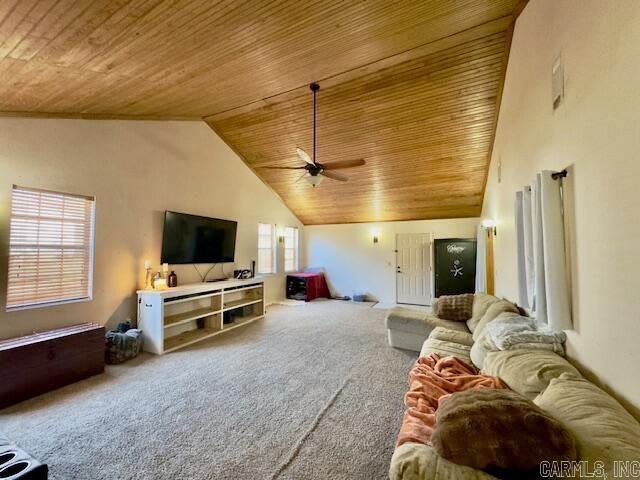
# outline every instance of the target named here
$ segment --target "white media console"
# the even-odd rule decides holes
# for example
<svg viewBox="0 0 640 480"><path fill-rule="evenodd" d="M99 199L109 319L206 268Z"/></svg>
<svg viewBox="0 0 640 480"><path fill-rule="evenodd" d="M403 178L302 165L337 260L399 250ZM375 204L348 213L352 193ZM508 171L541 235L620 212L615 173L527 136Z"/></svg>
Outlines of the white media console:
<svg viewBox="0 0 640 480"><path fill-rule="evenodd" d="M203 340L262 318L265 314L264 289L264 280L259 277L240 280L228 280L206 283L196 283L163 290L138 290L138 328L142 329L143 345L144 350L156 354L163 354ZM224 323L225 312L233 316L233 323Z"/></svg>

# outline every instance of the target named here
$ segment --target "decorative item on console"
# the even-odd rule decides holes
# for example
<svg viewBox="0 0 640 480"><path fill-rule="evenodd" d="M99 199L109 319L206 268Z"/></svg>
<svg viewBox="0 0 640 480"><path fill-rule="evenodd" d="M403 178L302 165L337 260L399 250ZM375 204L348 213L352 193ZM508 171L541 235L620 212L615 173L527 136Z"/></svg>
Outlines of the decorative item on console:
<svg viewBox="0 0 640 480"><path fill-rule="evenodd" d="M251 260L251 269L234 269L233 272L233 278L236 279L247 279L254 278L255 276L255 264L256 264L255 260Z"/></svg>
<svg viewBox="0 0 640 480"><path fill-rule="evenodd" d="M151 289L152 287L151 261L149 260L145 260L144 267L146 272L145 281L145 289Z"/></svg>
<svg viewBox="0 0 640 480"><path fill-rule="evenodd" d="M234 270L234 278L237 279L248 279L253 277L253 273L252 270L246 269L241 269L239 270Z"/></svg>
<svg viewBox="0 0 640 480"><path fill-rule="evenodd" d="M167 279L163 278L162 277L160 273L161 272L156 272L153 277L152 280L152 285L153 289L158 290L165 290L168 288L167 285Z"/></svg>
<svg viewBox="0 0 640 480"><path fill-rule="evenodd" d="M150 260L145 260L144 264L145 272L145 289L165 290L169 287L173 287L177 286L177 276L173 270L169 275L169 264L164 262L161 266L162 270L157 272L152 272L152 265Z"/></svg>
<svg viewBox="0 0 640 480"><path fill-rule="evenodd" d="M178 283L177 275L176 275L175 271L172 270L167 279L167 284L169 288L177 287Z"/></svg>

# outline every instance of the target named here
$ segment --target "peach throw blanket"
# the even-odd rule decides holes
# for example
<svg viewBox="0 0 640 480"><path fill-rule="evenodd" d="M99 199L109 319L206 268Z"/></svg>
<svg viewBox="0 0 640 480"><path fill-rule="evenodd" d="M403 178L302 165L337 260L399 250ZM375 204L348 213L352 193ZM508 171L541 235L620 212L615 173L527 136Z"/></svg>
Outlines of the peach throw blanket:
<svg viewBox="0 0 640 480"><path fill-rule="evenodd" d="M406 409L397 442L397 446L410 442L431 445L431 437L436 421L436 411L441 400L453 393L471 389L488 388L498 389L507 387L496 377L483 375L479 375L476 368L452 356L441 358L438 354L433 353L428 356L418 358L409 374L409 390L405 396Z"/></svg>

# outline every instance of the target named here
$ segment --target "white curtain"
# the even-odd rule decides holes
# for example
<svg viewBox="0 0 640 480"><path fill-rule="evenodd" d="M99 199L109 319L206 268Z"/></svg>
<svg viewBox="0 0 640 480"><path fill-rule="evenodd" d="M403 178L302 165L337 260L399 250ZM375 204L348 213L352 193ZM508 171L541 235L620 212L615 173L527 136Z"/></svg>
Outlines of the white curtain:
<svg viewBox="0 0 640 480"><path fill-rule="evenodd" d="M543 226L543 244L545 268L545 279L547 315L549 326L555 330L564 330L572 328L570 301L570 294L568 284L564 229L563 211L561 187L562 179L554 180L550 171L543 171L541 175L541 203Z"/></svg>
<svg viewBox="0 0 640 480"><path fill-rule="evenodd" d="M544 171L537 175L533 185L516 194L516 214L519 292L521 303L526 298L528 307L532 309L537 320L542 323L546 323L554 330L564 330L572 328L565 249L564 228L561 189L561 179L553 180L551 171Z"/></svg>
<svg viewBox="0 0 640 480"><path fill-rule="evenodd" d="M527 292L525 249L519 247L524 245L524 227L523 192L516 192L515 211L515 217L517 241L518 248L517 249L518 292L519 304L525 308L530 308Z"/></svg>
<svg viewBox="0 0 640 480"><path fill-rule="evenodd" d="M487 231L480 225L477 232L476 257L476 267L475 290L476 293L486 293L486 239Z"/></svg>
<svg viewBox="0 0 640 480"><path fill-rule="evenodd" d="M532 203L532 189L530 185L525 187L522 193L523 200L522 204L523 212L523 230L524 252L524 258L526 278L527 308L533 308L534 302L535 268L534 260L533 243Z"/></svg>
<svg viewBox="0 0 640 480"><path fill-rule="evenodd" d="M536 319L542 323L548 323L546 299L545 266L544 257L543 232L543 216L541 198L541 188L542 174L538 174L531 190L532 210L532 225L533 249L534 275L534 299L532 307L535 313Z"/></svg>

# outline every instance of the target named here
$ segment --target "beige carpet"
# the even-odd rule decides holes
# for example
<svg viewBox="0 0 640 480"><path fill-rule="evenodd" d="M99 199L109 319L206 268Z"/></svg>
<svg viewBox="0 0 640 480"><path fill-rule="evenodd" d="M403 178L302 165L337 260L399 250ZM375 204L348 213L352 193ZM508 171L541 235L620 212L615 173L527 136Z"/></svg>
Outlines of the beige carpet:
<svg viewBox="0 0 640 480"><path fill-rule="evenodd" d="M107 367L106 373L0 411L0 431L50 466L52 480L145 479L385 479L402 415L407 373L417 354L391 349L387 344L383 310L341 301L316 301L301 307L272 306L266 318L198 345L160 357L145 354L123 366Z"/></svg>

